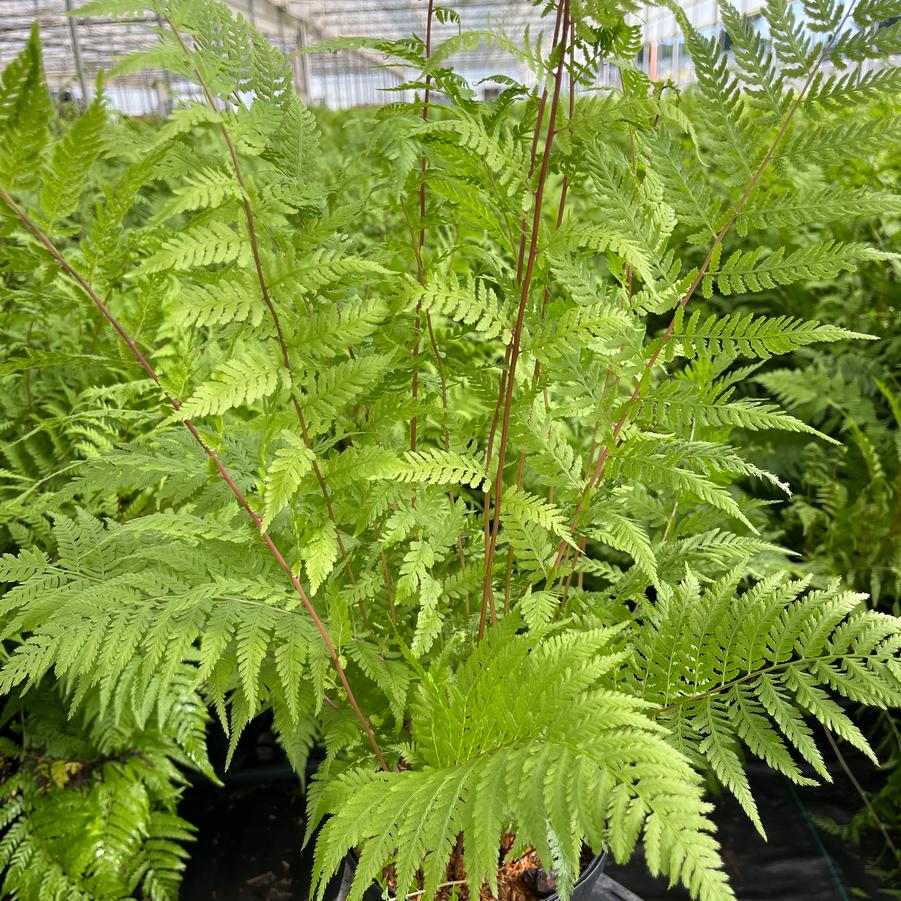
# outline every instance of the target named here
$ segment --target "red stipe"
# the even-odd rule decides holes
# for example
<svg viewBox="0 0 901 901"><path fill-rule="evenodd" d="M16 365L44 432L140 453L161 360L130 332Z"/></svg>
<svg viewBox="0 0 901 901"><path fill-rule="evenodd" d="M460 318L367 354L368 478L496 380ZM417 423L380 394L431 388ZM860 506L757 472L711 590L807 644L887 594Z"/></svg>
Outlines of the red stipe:
<svg viewBox="0 0 901 901"><path fill-rule="evenodd" d="M499 527L503 492L503 475L509 432L515 376L520 350L523 323L536 259L542 203L554 136L566 52L561 52L554 80L554 89L541 167L535 197L529 251L522 283L518 312L512 338L499 445L497 472L494 488L494 513L485 564L486 569L478 637L482 638L484 634L487 607L493 600L492 574ZM569 0L561 0L562 18L562 40L566 41L569 19Z"/></svg>
<svg viewBox="0 0 901 901"><path fill-rule="evenodd" d="M424 271L422 261L422 251L425 241L426 192L425 181L427 166L426 158L423 153L420 163L419 207L420 225L417 254L417 271L419 284L424 284ZM420 351L420 345L422 325L421 316L421 302L417 302L414 323L414 344L411 354L413 361L413 371L411 391L414 404L418 398L418 358ZM425 59L429 59L431 46L431 32L434 0L429 0L427 13ZM426 75L422 116L423 122L428 122L428 106L430 98L431 75ZM417 451L417 418L414 412L410 425L410 450ZM436 359L441 362L435 347ZM415 505L415 486L412 500Z"/></svg>

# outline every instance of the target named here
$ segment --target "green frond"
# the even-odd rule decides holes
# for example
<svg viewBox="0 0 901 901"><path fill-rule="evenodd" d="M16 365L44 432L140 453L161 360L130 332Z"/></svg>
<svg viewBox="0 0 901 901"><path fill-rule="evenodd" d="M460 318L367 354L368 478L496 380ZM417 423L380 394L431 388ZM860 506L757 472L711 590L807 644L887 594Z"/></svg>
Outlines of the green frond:
<svg viewBox="0 0 901 901"><path fill-rule="evenodd" d="M287 432L282 436L288 446L277 449L266 473L262 522L263 529L268 529L274 517L289 505L302 480L312 469L312 465L315 460L315 454L294 434Z"/></svg>
<svg viewBox="0 0 901 901"><path fill-rule="evenodd" d="M769 317L737 312L727 316L710 315L702 319L701 311L697 310L687 318L678 318L674 334L683 351L692 356L700 349L713 353L730 353L748 358L767 359L775 355L782 355L809 344L872 337L851 332L837 326L813 321L808 322L789 316Z"/></svg>
<svg viewBox="0 0 901 901"><path fill-rule="evenodd" d="M790 103L790 95L786 89L784 76L778 71L778 66L763 37L749 27L748 23L730 3L721 0L718 4L724 25L732 42L732 48L741 78L749 87L749 97L752 103L766 113L770 121L778 121L786 112Z"/></svg>
<svg viewBox="0 0 901 901"><path fill-rule="evenodd" d="M495 183L511 195L521 187L523 175L528 169L528 152L522 139L504 130L488 129L483 122L462 113L446 121L427 122L419 128L419 136L429 139L452 142L464 150L478 168L485 167L496 177Z"/></svg>
<svg viewBox="0 0 901 901"><path fill-rule="evenodd" d="M745 183L751 178L755 143L748 109L744 102L739 81L714 37L704 37L683 17L683 32L685 36L685 45L693 60L701 102L700 112L712 138L711 154L730 183ZM766 67L766 63L755 57L758 69Z"/></svg>
<svg viewBox="0 0 901 901"><path fill-rule="evenodd" d="M552 593L547 591L533 591L530 586L525 595L520 599L518 609L523 619L529 628L534 630L540 629L549 623L560 604L560 599Z"/></svg>
<svg viewBox="0 0 901 901"><path fill-rule="evenodd" d="M804 104L806 108L819 107L830 109L841 108L878 99L888 94L897 94L901 87L901 68L888 66L881 69L865 72L855 69L839 74L829 75L818 73L805 96Z"/></svg>
<svg viewBox="0 0 901 901"><path fill-rule="evenodd" d="M811 716L865 753L873 755L864 737L832 698L832 693L876 706L897 704L901 685L897 677L888 677L887 663L898 653L892 642L897 636L897 624L877 614L860 610L860 596L833 585L827 589L805 593L807 581L789 582L778 575L735 597L735 575L701 591L696 580L689 579L651 616L652 629L639 649L641 664L653 678L645 680L644 697L659 702L658 717L665 724L677 717L694 719L702 739L697 748L708 760L716 775L739 799L749 816L761 827L738 753L739 744L798 783L808 782L789 753L793 749L821 775L827 774L805 718ZM695 660L684 648L697 648Z"/></svg>
<svg viewBox="0 0 901 901"><path fill-rule="evenodd" d="M678 216L680 224L699 229L706 239L713 239L718 231L723 213L724 203L711 188L696 154L685 148L666 131L647 135L645 142L657 173L662 180L666 191L666 199Z"/></svg>
<svg viewBox="0 0 901 901"><path fill-rule="evenodd" d="M257 351L251 350L237 356L218 367L209 380L195 390L182 405L178 415L184 418L195 418L210 415L220 415L228 410L251 404L274 393L279 386L280 373L274 362Z"/></svg>
<svg viewBox="0 0 901 901"><path fill-rule="evenodd" d="M218 264L238 262L243 266L250 264L250 250L246 239L224 223L214 220L207 225L194 225L178 235L168 238L158 250L143 262L136 272L146 274L173 270L182 271Z"/></svg>
<svg viewBox="0 0 901 901"><path fill-rule="evenodd" d="M38 24L34 22L28 42L18 56L4 68L0 81L0 186L10 189L33 184L40 169L40 156L47 137L52 108L51 98L44 80L43 63Z"/></svg>
<svg viewBox="0 0 901 901"><path fill-rule="evenodd" d="M901 12L901 6L897 0L862 0L853 8L852 17L855 23L862 26L892 18Z"/></svg>
<svg viewBox="0 0 901 901"><path fill-rule="evenodd" d="M657 560L646 530L641 524L620 513L606 510L599 520L599 524L590 534L593 539L625 553L631 556L650 582L656 584L658 580L657 569Z"/></svg>
<svg viewBox="0 0 901 901"><path fill-rule="evenodd" d="M901 704L899 619L888 615L901 583L901 557L893 544L900 446L892 312L898 271L895 177L898 1L771 0L760 23L721 0L723 36L701 31L669 0L697 83L651 82L635 62L643 44L635 0L569 2L571 52L548 48L548 29L511 37L457 28L448 40L338 40L327 45L406 69L391 103L347 113L303 107L291 62L244 17L217 0L101 0L82 14L145 20L156 40L113 70L120 79L150 68L196 96L158 123L105 114L102 92L81 117L55 106L44 80L37 31L0 76L0 314L0 527L0 578L0 687L8 706L0 749L9 772L0 792L0 894L23 900L176 898L190 831L176 813L186 770L216 778L204 749L210 710L227 733L229 761L253 718L263 714L300 779L315 742L326 755L308 795L318 894L351 847L361 854L350 901L394 871L393 895L437 896L460 838L470 898L498 889L500 836L515 833L514 857L533 847L566 901L578 877L582 843L624 862L641 842L648 867L703 901L731 899L704 791L718 779L763 832L748 773L751 757L801 785L829 775L816 741L822 727L871 756L882 747L856 709ZM537 80L498 76L501 95L490 101L453 64L487 40ZM623 77L593 91L611 65ZM158 377L133 365L138 347Z"/></svg>
<svg viewBox="0 0 901 901"><path fill-rule="evenodd" d="M774 429L789 432L812 434L828 441L834 441L801 420L783 411L776 405L746 397L734 398L732 389L714 385L706 389L686 379L675 379L661 383L642 402L642 410L652 422L677 430L689 431L692 425L698 428L735 427L753 431Z"/></svg>
<svg viewBox="0 0 901 901"><path fill-rule="evenodd" d="M730 492L703 473L694 470L692 456L675 444L669 449L666 441L660 442L654 438L640 438L634 437L608 458L607 470L612 478L622 476L643 485L689 494L753 528ZM735 457L730 457L719 473L736 471Z"/></svg>
<svg viewBox="0 0 901 901"><path fill-rule="evenodd" d="M520 521L538 524L549 532L571 545L574 545L567 518L559 508L519 488L513 488L506 490L504 495L503 517L511 517Z"/></svg>
<svg viewBox="0 0 901 901"><path fill-rule="evenodd" d="M310 432L315 435L326 432L345 406L355 401L360 402L366 392L390 367L393 357L389 354L370 354L343 361L319 371L303 385L303 408L308 420Z"/></svg>
<svg viewBox="0 0 901 901"><path fill-rule="evenodd" d="M223 121L222 115L217 111L204 104L198 103L189 103L172 111L172 113L158 131L155 142L155 146L165 146L181 135L189 133L194 129L202 125L220 125Z"/></svg>
<svg viewBox="0 0 901 901"><path fill-rule="evenodd" d="M793 77L804 77L813 64L819 52L819 47L799 26L792 5L785 0L774 0L764 8L763 13L768 23L773 42L773 46L786 75Z"/></svg>
<svg viewBox="0 0 901 901"><path fill-rule="evenodd" d="M880 22L856 29L849 29L837 36L829 50L829 59L838 65L854 62L858 63L873 59L887 59L901 52L901 25L896 21L889 24Z"/></svg>
<svg viewBox="0 0 901 901"><path fill-rule="evenodd" d="M156 219L162 222L186 212L216 208L230 200L239 200L241 196L240 187L232 173L220 167L202 167L186 177L185 183L176 188L174 197L157 215Z"/></svg>
<svg viewBox="0 0 901 901"><path fill-rule="evenodd" d="M471 278L462 282L454 276L443 277L433 276L426 284L413 290L411 300L436 316L445 316L463 325L468 326L486 340L498 337L505 344L510 343L511 335L509 324L510 316L494 290L484 281Z"/></svg>
<svg viewBox="0 0 901 901"><path fill-rule="evenodd" d="M310 353L330 356L346 352L348 347L357 347L377 333L389 316L389 308L382 298L374 297L367 299L353 299L344 305L315 310L296 325L296 342Z"/></svg>
<svg viewBox="0 0 901 901"><path fill-rule="evenodd" d="M491 481L482 464L472 457L452 451L446 451L436 448L432 448L426 451L407 451L403 457L370 478L387 479L410 483L439 484L455 484L466 485L476 489L486 490Z"/></svg>
<svg viewBox="0 0 901 901"><path fill-rule="evenodd" d="M752 230L772 227L787 228L813 223L823 223L874 216L884 212L901 212L901 196L894 194L862 188L826 188L809 194L797 195L788 195L782 198L760 198L757 203L751 203L740 214L736 222L736 227L741 235L746 235Z"/></svg>
<svg viewBox="0 0 901 901"><path fill-rule="evenodd" d="M314 297L325 288L340 284L387 274L388 270L377 261L333 250L318 249L297 262L274 283L278 287L283 281L288 282L292 290L296 290L305 295ZM323 311L316 311L321 316ZM344 347L351 342L347 340Z"/></svg>
<svg viewBox="0 0 901 901"><path fill-rule="evenodd" d="M805 129L800 129L785 140L775 152L774 159L784 161L800 167L821 166L829 163L840 162L851 154L864 154L875 151L888 143L897 142L901 133L901 117L883 116L871 119L860 117L834 122L827 120L822 124L815 124Z"/></svg>
<svg viewBox="0 0 901 901"><path fill-rule="evenodd" d="M757 292L791 284L798 281L833 278L843 271L853 271L859 260L868 258L871 249L862 244L842 244L831 240L820 244L813 244L790 251L786 255L785 248L780 247L768 256L764 256L764 250L762 246L748 252L736 250L718 266L707 273L702 286L706 296L711 296L714 285L723 295Z"/></svg>
<svg viewBox="0 0 901 901"><path fill-rule="evenodd" d="M468 837L463 849L471 892L496 878L497 843L509 817L520 841L533 844L549 866L554 855L578 873L579 837L609 833L617 837L619 857L627 857L640 834L654 847L652 867L691 887L700 898L732 898L723 874L696 778L682 756L666 744L635 699L599 687L596 680L619 659L605 648L613 637L611 632L565 632L540 640L498 627L483 641L459 670L452 688L424 685L414 721L417 755L426 769L402 773L352 772L324 788L322 803L336 812L323 826L314 864L320 899L328 876L336 870L347 848L362 844L363 851L349 898L358 899L389 857L395 860L399 894L416 889L416 872L422 867L426 897L434 896L459 830ZM560 792L577 770L586 797L597 797L595 804L570 809ZM590 744L581 739L578 753L570 747L573 737L590 729ZM547 843L548 822L553 828L555 851ZM529 705L510 703L524 694L532 699ZM522 792L522 781L544 790ZM549 706L540 701L549 691L555 699ZM466 730L457 717L468 716Z"/></svg>
<svg viewBox="0 0 901 901"><path fill-rule="evenodd" d="M207 281L193 281L181 280L169 302L173 321L178 325L186 328L192 326L217 326L237 322L245 322L258 327L266 315L266 309L259 293L259 288L255 276L237 269L227 269L222 272L213 274Z"/></svg>
<svg viewBox="0 0 901 901"><path fill-rule="evenodd" d="M315 594L318 589L334 567L338 557L338 549L337 536L335 527L330 521L311 531L311 535L301 548L301 554L309 581L310 594Z"/></svg>
<svg viewBox="0 0 901 901"><path fill-rule="evenodd" d="M83 115L79 117L56 146L44 177L40 200L43 211L50 225L71 215L75 210L93 164L102 151L104 135L106 128L106 113L103 94L99 91Z"/></svg>

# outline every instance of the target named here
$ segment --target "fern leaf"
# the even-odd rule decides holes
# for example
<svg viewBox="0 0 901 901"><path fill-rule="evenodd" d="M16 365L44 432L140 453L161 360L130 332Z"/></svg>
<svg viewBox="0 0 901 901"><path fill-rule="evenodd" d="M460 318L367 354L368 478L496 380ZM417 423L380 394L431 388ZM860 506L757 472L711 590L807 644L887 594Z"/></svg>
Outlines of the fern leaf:
<svg viewBox="0 0 901 901"><path fill-rule="evenodd" d="M244 272L230 269L208 281L182 282L179 286L170 306L173 321L180 326L214 326L237 322L247 322L254 326L259 326L267 312L261 299L256 277Z"/></svg>
<svg viewBox="0 0 901 901"><path fill-rule="evenodd" d="M250 262L250 254L247 242L227 225L215 220L208 225L196 225L180 235L164 242L163 247L144 261L136 271L141 274L147 274L172 270L185 271L200 267L239 261L242 265Z"/></svg>
<svg viewBox="0 0 901 901"><path fill-rule="evenodd" d="M503 517L513 517L521 521L536 523L571 546L575 546L569 524L563 512L553 504L542 500L520 488L515 487L505 492L503 513Z"/></svg>
<svg viewBox="0 0 901 901"><path fill-rule="evenodd" d="M18 56L6 66L0 78L0 186L10 189L32 184L39 169L40 154L45 143L52 111L52 102L44 80L43 63L38 23L34 22L27 44Z"/></svg>
<svg viewBox="0 0 901 901"><path fill-rule="evenodd" d="M816 59L818 48L799 26L793 7L785 0L773 0L764 10L764 15L767 20L775 49L786 75L796 77L805 75Z"/></svg>
<svg viewBox="0 0 901 901"><path fill-rule="evenodd" d="M273 393L278 387L280 373L271 361L254 351L248 351L222 364L213 374L209 381L200 386L182 405L178 415L184 418L195 418L208 415L220 415L230 409L250 404Z"/></svg>
<svg viewBox="0 0 901 901"><path fill-rule="evenodd" d="M493 289L483 281L471 277L462 282L458 278L433 276L426 284L413 292L412 300L435 315L442 315L469 327L487 341L499 337L505 345L511 341L511 332L507 324L510 318Z"/></svg>
<svg viewBox="0 0 901 901"><path fill-rule="evenodd" d="M687 319L677 322L675 332L677 339L689 353L693 352L692 344L714 353L731 353L750 358L767 359L772 356L788 353L800 347L819 342L833 342L852 338L873 340L872 336L851 332L837 326L810 321L806 322L789 316L770 317L756 316L752 313L736 313L723 317L712 315L703 320L699 309Z"/></svg>
<svg viewBox="0 0 901 901"><path fill-rule="evenodd" d="M223 168L213 167L202 167L189 175L175 190L175 196L157 215L156 220L161 222L185 212L217 208L227 201L241 199L241 190L232 173Z"/></svg>
<svg viewBox="0 0 901 901"><path fill-rule="evenodd" d="M560 600L551 592L543 591L532 591L531 586L519 603L519 609L524 620L530 629L540 629L550 621L560 604Z"/></svg>
<svg viewBox="0 0 901 901"><path fill-rule="evenodd" d="M320 434L326 431L338 416L342 408L353 401L359 401L366 390L372 386L388 369L393 359L388 354L370 354L345 361L319 371L314 379L304 390L303 407L309 421L310 432Z"/></svg>
<svg viewBox="0 0 901 901"><path fill-rule="evenodd" d="M419 611L411 645L411 653L418 657L428 652L440 633L443 621L439 605L442 595L442 587L440 582L435 579L428 573L422 573L419 577Z"/></svg>
<svg viewBox="0 0 901 901"><path fill-rule="evenodd" d="M863 244L842 244L833 240L792 250L786 255L784 247L763 258L764 247L746 252L739 250L731 254L719 268L705 276L705 291L709 297L714 282L723 295L756 292L807 280L833 278L843 270L853 271L858 260L867 258L871 251Z"/></svg>
<svg viewBox="0 0 901 901"><path fill-rule="evenodd" d="M371 478L388 479L410 483L441 484L454 484L467 485L478 490L487 490L490 480L482 465L474 458L451 451L446 451L436 448L423 451L406 452L402 459Z"/></svg>
<svg viewBox="0 0 901 901"><path fill-rule="evenodd" d="M755 803L730 725L728 721L728 713L712 700L708 699L704 703L700 714L702 731L706 734L698 749L705 755L718 779L736 797L743 809L762 837L767 837Z"/></svg>
<svg viewBox="0 0 901 901"><path fill-rule="evenodd" d="M306 541L301 549L301 555L308 575L310 594L315 595L322 583L333 569L338 556L337 534L335 527L330 521L313 532L312 537Z"/></svg>
<svg viewBox="0 0 901 901"><path fill-rule="evenodd" d="M600 526L591 532L592 538L630 555L652 583L658 584L657 561L646 530L631 518L613 511L605 511Z"/></svg>
<svg viewBox="0 0 901 901"><path fill-rule="evenodd" d="M790 227L810 223L822 223L876 215L884 211L895 212L901 210L901 195L859 188L828 188L806 195L798 196L790 195L781 199L762 200L757 204L749 204L740 214L736 222L736 227L741 235L745 235L751 230L772 227Z"/></svg>
<svg viewBox="0 0 901 901"><path fill-rule="evenodd" d="M264 530L268 529L274 517L289 505L303 478L311 469L316 456L301 440L291 433L284 433L283 437L288 446L277 450L266 474L262 526Z"/></svg>
<svg viewBox="0 0 901 901"><path fill-rule="evenodd" d="M60 219L64 219L74 212L93 164L103 150L103 140L107 117L102 94L98 93L83 115L78 118L55 148L50 165L44 179L40 200L45 216L51 225Z"/></svg>

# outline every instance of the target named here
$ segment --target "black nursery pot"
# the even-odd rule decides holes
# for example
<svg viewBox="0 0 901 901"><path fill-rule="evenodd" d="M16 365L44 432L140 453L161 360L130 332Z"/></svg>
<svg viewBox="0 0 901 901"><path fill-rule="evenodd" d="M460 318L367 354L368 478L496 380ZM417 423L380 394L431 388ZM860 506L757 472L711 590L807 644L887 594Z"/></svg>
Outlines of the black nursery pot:
<svg viewBox="0 0 901 901"><path fill-rule="evenodd" d="M632 893L616 894L615 890L621 888L604 877L604 870L609 856L605 852L594 857L582 873L574 887L571 901L614 901L618 899L625 901L640 901ZM359 859L353 851L346 855L342 869L333 879L329 885L325 894L325 901L346 901ZM383 901L382 889L374 882L363 895L363 901ZM541 901L561 901L557 892L545 897Z"/></svg>

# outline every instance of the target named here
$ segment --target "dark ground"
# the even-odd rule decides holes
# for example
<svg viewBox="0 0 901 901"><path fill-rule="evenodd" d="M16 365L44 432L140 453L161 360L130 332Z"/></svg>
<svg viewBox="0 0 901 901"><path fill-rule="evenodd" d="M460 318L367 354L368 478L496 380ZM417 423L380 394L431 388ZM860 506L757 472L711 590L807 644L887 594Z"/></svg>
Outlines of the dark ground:
<svg viewBox="0 0 901 901"><path fill-rule="evenodd" d="M182 891L183 901L283 901L308 898L311 849L300 850L304 829L304 797L264 734L246 736L223 790L207 783L190 788L181 812L200 829ZM725 797L719 800L716 817L726 865L739 901L850 901L860 889L877 899L878 883L866 873L864 853L817 828L812 818L826 817L843 823L861 803L849 781L836 765L833 785L794 790L784 778L761 767L751 768L751 782L770 841L764 843L733 799ZM646 901L681 901L689 895L649 876L639 856L624 867L610 866L606 872ZM872 768L862 759L848 757L857 778L872 776Z"/></svg>

